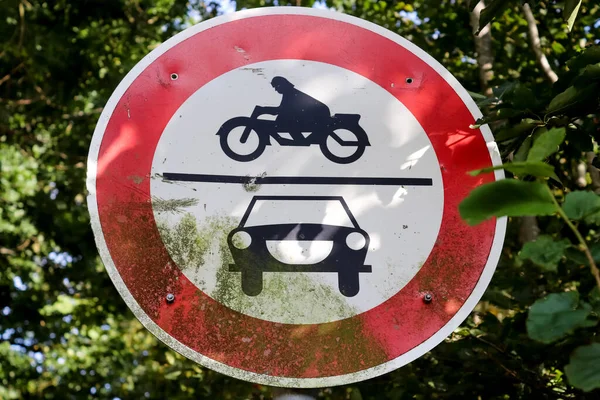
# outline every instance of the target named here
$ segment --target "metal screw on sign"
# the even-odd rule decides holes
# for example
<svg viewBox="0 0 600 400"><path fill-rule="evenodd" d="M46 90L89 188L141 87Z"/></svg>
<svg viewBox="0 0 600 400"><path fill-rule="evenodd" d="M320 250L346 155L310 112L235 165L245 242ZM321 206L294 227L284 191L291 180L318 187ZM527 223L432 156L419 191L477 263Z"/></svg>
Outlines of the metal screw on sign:
<svg viewBox="0 0 600 400"><path fill-rule="evenodd" d="M430 293L426 293L423 299L423 300L425 303L429 303L431 302L433 298L431 294Z"/></svg>
<svg viewBox="0 0 600 400"><path fill-rule="evenodd" d="M175 299L175 295L170 293L168 295L167 293L166 300L168 303L172 303Z"/></svg>

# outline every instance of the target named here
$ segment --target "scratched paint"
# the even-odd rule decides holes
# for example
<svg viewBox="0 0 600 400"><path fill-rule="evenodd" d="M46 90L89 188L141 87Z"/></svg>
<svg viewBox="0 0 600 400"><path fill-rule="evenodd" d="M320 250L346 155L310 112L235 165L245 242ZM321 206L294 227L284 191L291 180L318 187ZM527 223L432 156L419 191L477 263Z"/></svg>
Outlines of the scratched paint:
<svg viewBox="0 0 600 400"><path fill-rule="evenodd" d="M191 207L197 205L200 200L193 198L167 199L162 199L154 197L152 201L154 210L159 213L162 212L174 212L178 213L183 212L185 208Z"/></svg>

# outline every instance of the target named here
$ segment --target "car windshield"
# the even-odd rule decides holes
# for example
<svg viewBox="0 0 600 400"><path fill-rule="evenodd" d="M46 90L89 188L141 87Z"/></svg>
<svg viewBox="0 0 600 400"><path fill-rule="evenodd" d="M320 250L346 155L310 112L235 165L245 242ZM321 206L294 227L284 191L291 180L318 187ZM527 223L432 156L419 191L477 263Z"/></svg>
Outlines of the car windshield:
<svg viewBox="0 0 600 400"><path fill-rule="evenodd" d="M247 227L252 226L307 223L308 224L319 224L348 227L356 227L351 216L347 212L342 201L336 198L330 199L303 197L296 198L292 197L273 198L269 197L263 198L257 196L251 204L249 209L246 213L246 219L241 224Z"/></svg>

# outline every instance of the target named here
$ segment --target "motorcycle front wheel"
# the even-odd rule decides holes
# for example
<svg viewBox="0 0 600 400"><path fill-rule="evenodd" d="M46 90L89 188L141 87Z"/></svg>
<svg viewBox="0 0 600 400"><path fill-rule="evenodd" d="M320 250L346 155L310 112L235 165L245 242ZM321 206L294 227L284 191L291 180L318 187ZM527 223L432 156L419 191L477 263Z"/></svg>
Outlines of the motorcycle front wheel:
<svg viewBox="0 0 600 400"><path fill-rule="evenodd" d="M340 164L349 164L359 159L364 153L367 144L363 141L361 135L355 131L362 128L354 128L350 129L342 128L336 128L328 134L320 144L321 151L326 158L333 162ZM366 138L364 131L362 132Z"/></svg>
<svg viewBox="0 0 600 400"><path fill-rule="evenodd" d="M242 141L244 131L250 122L248 118L235 118L226 122L221 128L219 132L220 140L220 144L223 151L228 157L236 161L243 162L251 161L257 159L265 150L267 143L259 133L253 127L245 141Z"/></svg>

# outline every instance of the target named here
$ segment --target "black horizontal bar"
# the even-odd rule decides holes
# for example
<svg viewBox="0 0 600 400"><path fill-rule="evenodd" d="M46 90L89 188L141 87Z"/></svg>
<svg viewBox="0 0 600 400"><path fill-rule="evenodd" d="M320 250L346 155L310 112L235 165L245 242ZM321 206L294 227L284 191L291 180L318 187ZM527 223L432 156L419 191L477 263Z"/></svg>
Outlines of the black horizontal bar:
<svg viewBox="0 0 600 400"><path fill-rule="evenodd" d="M249 183L258 184L290 184L313 185L371 185L394 186L432 186L433 182L431 178L400 178L366 177L318 177L296 176L259 176L255 177L249 176L219 175L176 173L164 172L163 178L170 181L202 182L215 183L230 183L245 184Z"/></svg>

